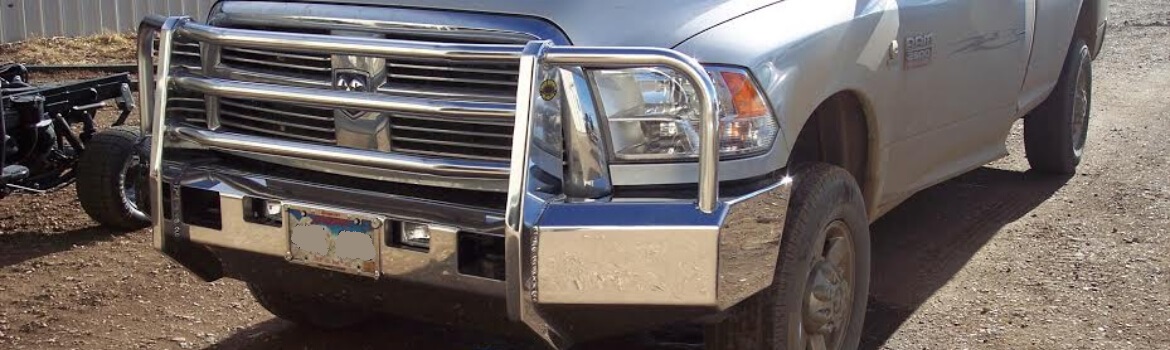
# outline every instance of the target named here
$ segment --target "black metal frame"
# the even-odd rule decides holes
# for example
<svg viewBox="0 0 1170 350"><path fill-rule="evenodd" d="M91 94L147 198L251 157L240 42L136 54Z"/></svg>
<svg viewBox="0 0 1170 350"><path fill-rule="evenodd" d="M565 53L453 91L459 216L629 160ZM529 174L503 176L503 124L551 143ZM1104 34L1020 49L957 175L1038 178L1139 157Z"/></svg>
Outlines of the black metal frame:
<svg viewBox="0 0 1170 350"><path fill-rule="evenodd" d="M85 149L85 144L98 130L95 120L96 111L109 105L105 102L112 99L121 113L111 127L123 125L136 107L129 74L125 73L61 84L35 86L27 83L28 71L23 65L2 65L0 69L0 124L0 141L4 141L0 153L0 169L12 166L24 167L21 163L31 157L50 156L58 166L37 170L25 177L7 179L0 176L0 199L9 192L10 186L44 192L71 184L76 175L74 169L77 159ZM22 141L14 139L23 135L9 135L14 130L22 128L38 136L50 127L54 143L46 149L21 149L17 151L20 159L9 159L9 141L19 145ZM76 134L71 126L81 124L81 132Z"/></svg>

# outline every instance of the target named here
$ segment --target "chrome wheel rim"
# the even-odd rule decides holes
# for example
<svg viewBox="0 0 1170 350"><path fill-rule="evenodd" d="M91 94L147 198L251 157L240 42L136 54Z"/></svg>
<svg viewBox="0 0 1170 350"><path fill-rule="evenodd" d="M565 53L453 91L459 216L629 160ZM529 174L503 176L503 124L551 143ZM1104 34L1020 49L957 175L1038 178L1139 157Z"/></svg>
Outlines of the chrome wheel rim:
<svg viewBox="0 0 1170 350"><path fill-rule="evenodd" d="M139 155L135 154L127 159L118 175L118 187L121 192L121 199L124 205L134 217L147 217L145 213L139 208L139 201L141 178L146 174Z"/></svg>
<svg viewBox="0 0 1170 350"><path fill-rule="evenodd" d="M1085 145L1087 133L1088 121L1091 106L1091 83L1088 76L1088 67L1089 61L1087 57L1082 60L1076 80L1073 102L1072 116L1071 121L1071 132L1073 151L1079 157Z"/></svg>
<svg viewBox="0 0 1170 350"><path fill-rule="evenodd" d="M841 349L853 315L851 315L854 295L853 290L855 283L855 251L849 226L840 220L836 220L825 227L812 251L813 255L802 299L799 326L794 338L796 349L820 350Z"/></svg>

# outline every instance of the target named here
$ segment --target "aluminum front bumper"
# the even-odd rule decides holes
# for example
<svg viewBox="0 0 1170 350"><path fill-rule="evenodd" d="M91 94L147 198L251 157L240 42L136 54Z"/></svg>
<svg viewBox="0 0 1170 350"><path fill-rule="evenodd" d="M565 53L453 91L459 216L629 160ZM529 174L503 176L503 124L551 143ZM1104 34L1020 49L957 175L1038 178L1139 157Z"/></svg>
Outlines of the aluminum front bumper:
<svg viewBox="0 0 1170 350"><path fill-rule="evenodd" d="M588 322L580 307L664 310L662 320L713 313L728 308L772 283L791 179L779 176L753 193L732 197L718 195L718 124L713 83L695 59L672 50L649 48L602 48L558 46L539 40L522 46L445 44L230 29L196 24L183 17L145 19L139 31L141 92L154 98L143 110L144 127L151 133L150 181L156 247L180 260L170 243L185 242L272 257L288 256L287 229L246 223L241 217L244 196L251 192L291 202L317 204L391 217L404 217L432 223L432 246L429 254L382 248L382 280L405 280L432 287L503 298L508 318L523 323L551 344L562 347L589 333L600 334L649 325L639 319ZM508 166L449 161L285 141L173 125L166 120L167 91L174 87L208 94L334 108L466 116L515 117L511 162ZM229 45L365 56L404 56L454 60L467 59L521 62L516 104L429 101L370 93L301 88L203 77L171 71L172 46L177 35L212 45ZM583 69L660 66L674 69L693 82L701 119L696 200L624 199L610 196L605 150ZM420 180L485 178L506 183L507 199L502 212L493 215L445 207L429 210L435 204L369 192L308 184L185 163L172 170L163 152L181 144L228 153L289 159L306 164L383 170L416 175ZM505 233L505 280L497 281L460 275L456 269L455 232L495 224ZM165 192L175 202L183 185L218 192L222 227L214 229L185 224L176 205L164 205ZM549 151L548 134L564 134L564 150ZM539 90L551 81L564 92L551 99ZM158 71L150 66L155 36L159 38ZM300 187L274 196L272 186Z"/></svg>
<svg viewBox="0 0 1170 350"><path fill-rule="evenodd" d="M170 162L164 171L172 212L154 232L162 250L185 266L196 264L188 256L174 253L177 245L194 245L251 256L285 260L289 255L288 228L244 221L247 198L277 199L284 203L303 203L374 214L388 219L430 223L431 248L425 252L386 245L380 247L380 278L358 278L351 283L396 288L404 282L414 286L521 304L525 312L519 320L539 331L542 337L562 346L576 340L642 329L658 324L716 314L771 285L791 186L787 178L753 193L720 202L713 214L700 213L691 201L567 203L548 203L539 218L525 228L522 261L508 261L508 269L523 270L518 294L511 275L504 281L460 274L456 239L459 231L490 232L504 228L503 218L497 213L374 192L320 185L210 166L187 166ZM216 192L222 226L218 230L183 221L182 215L183 187ZM582 309L606 310L608 316L629 313L629 317L600 322L559 315L578 315ZM222 259L229 269L254 269L251 263ZM404 313L388 302L380 306L391 312ZM639 313L651 309L658 313L649 317ZM300 265L288 264L283 268L304 269ZM347 289L352 286L335 285L327 288ZM443 317L429 321L448 322Z"/></svg>

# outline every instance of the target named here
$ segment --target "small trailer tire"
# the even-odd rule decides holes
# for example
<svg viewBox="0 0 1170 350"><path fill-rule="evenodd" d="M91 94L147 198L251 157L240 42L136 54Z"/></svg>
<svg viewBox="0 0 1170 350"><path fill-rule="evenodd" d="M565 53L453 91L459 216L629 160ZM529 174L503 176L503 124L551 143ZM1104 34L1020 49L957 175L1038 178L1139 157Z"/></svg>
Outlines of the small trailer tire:
<svg viewBox="0 0 1170 350"><path fill-rule="evenodd" d="M103 226L124 230L134 230L146 227L150 224L146 181L147 169L145 164L149 151L143 146L141 134L137 127L119 126L98 132L85 144L86 148L79 159L76 170L77 179L76 184L78 198L83 209L92 218Z"/></svg>

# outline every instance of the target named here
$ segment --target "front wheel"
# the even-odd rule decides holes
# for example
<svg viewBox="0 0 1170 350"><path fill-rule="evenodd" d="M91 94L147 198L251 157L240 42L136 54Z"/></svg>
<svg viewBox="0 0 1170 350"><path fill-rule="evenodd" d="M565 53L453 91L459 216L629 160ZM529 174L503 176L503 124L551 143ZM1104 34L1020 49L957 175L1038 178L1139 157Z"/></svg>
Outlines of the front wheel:
<svg viewBox="0 0 1170 350"><path fill-rule="evenodd" d="M1025 145L1027 158L1032 168L1042 172L1058 174L1074 174L1082 158L1087 136L1092 103L1092 54L1087 44L1082 40L1077 40L1070 48L1059 80L1051 95L1025 119Z"/></svg>
<svg viewBox="0 0 1170 350"><path fill-rule="evenodd" d="M852 176L845 169L825 164L812 164L799 167L794 174L795 182L782 239L779 258L772 286L734 307L722 322L708 326L705 335L706 348L711 350L749 349L827 350L856 348L859 343L866 309L870 271L870 241L868 223L861 193Z"/></svg>

